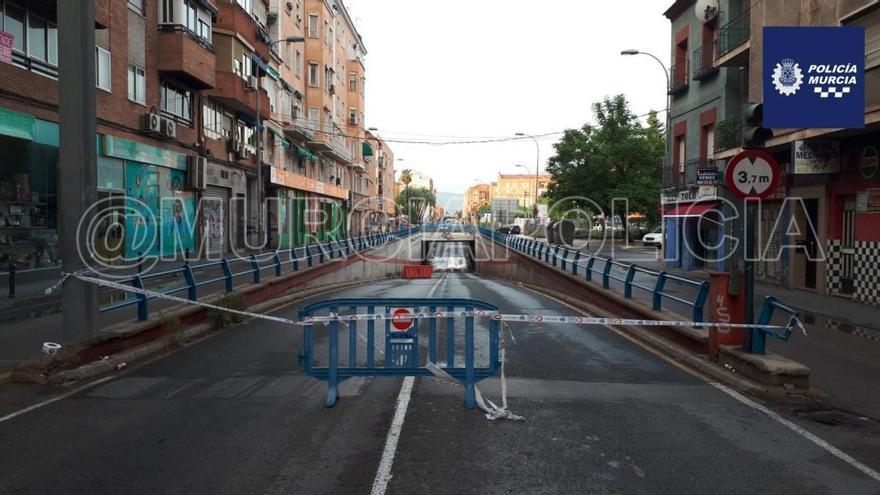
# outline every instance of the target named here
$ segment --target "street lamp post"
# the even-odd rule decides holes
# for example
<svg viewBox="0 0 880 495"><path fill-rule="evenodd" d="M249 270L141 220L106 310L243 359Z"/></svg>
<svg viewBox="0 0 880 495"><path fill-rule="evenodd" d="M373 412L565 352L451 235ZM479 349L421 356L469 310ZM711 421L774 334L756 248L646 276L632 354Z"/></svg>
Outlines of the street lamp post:
<svg viewBox="0 0 880 495"><path fill-rule="evenodd" d="M257 217L258 215L258 241L261 247L264 247L265 228L263 215L265 199L265 188L263 183L262 170L262 124L260 108L261 72L258 67L257 74L257 84L255 89L256 97L256 138L257 144L256 149L258 200ZM270 50L276 45L280 43L305 43L305 38L301 36L290 36L283 39L272 41L268 43Z"/></svg>
<svg viewBox="0 0 880 495"><path fill-rule="evenodd" d="M620 51L621 55L629 56L636 55L645 55L650 57L657 61L662 68L667 83L666 88L667 91L665 112L666 116L666 127L665 131L666 135L665 144L665 151L664 160L670 159L671 137L671 133L670 124L671 120L670 109L670 104L671 96L669 95L670 81L670 74L668 69L664 62L661 59L650 53L632 49Z"/></svg>
<svg viewBox="0 0 880 495"><path fill-rule="evenodd" d="M533 140L536 146L536 157L535 180L535 199L533 207L533 218L537 219L538 211L538 191L540 163L540 146L537 140L534 136L525 134L526 133L518 132L514 136L523 137L528 137Z"/></svg>

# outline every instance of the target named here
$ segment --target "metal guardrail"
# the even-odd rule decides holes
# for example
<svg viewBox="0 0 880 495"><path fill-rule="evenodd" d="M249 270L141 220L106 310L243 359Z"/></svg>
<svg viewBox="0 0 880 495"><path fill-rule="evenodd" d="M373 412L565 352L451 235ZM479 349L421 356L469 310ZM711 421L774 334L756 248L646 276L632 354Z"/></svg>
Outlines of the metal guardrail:
<svg viewBox="0 0 880 495"><path fill-rule="evenodd" d="M299 271L302 266L310 267L367 250L393 240L404 238L418 231L420 227L412 227L391 233L367 235L354 238L340 239L282 250L278 250L241 257L225 258L221 260L190 265L186 263L183 267L152 273L136 275L117 281L141 289L147 289L150 282L173 277L182 279L184 284L155 291L165 295L173 295L185 292L189 300L197 301L199 296L199 288L213 284L223 282L226 294L234 290L236 278L248 276L252 284L260 283L265 272L272 272L276 278L286 273ZM137 294L119 302L99 307L99 312L103 313L137 305L137 320L146 321L149 313L149 302L157 297Z"/></svg>
<svg viewBox="0 0 880 495"><path fill-rule="evenodd" d="M762 328L753 328L749 330L749 336L745 346L747 351L754 354L765 354L766 350L766 337L769 335L782 341L788 341L791 336L791 324L784 330L777 330ZM756 323L759 325L769 325L775 312L777 309L788 314L790 321L799 319L799 313L795 310L788 306L780 303L773 296L768 296L764 300L761 312Z"/></svg>
<svg viewBox="0 0 880 495"><path fill-rule="evenodd" d="M307 321L307 317L328 315L356 314L364 310L369 314L381 313L386 316L381 320L366 320L360 327L355 319L346 323L348 339L340 339L340 321L329 321L326 337L326 362L316 362L322 354L315 350L319 342L313 325L305 325L303 344L298 356L306 374L328 382L325 406L332 407L338 399L338 386L341 381L354 376L433 376L426 364L433 363L465 386L465 403L468 408L476 407L475 383L495 374L500 366L499 351L499 321L487 319L485 325L478 327L474 316L406 320L412 327L398 330L392 326L394 308L404 308L415 314L422 312L432 314L442 311L450 312L497 311L498 307L480 300L453 298L343 298L325 300L303 307L299 313L300 321ZM427 321L427 353L420 352L421 321ZM377 347L376 321L384 322L384 332ZM444 323L445 346L441 347L438 337L438 326ZM455 322L464 320L464 332L456 334ZM487 363L476 354L483 349L488 349ZM478 340L487 342L487 346L476 346Z"/></svg>
<svg viewBox="0 0 880 495"><path fill-rule="evenodd" d="M612 281L623 283L623 294L626 299L633 299L635 289L650 294L652 309L659 311L663 309L665 301L673 301L691 308L691 317L694 322L704 322L704 311L709 291L709 282L693 280L669 274L664 271L656 271L604 257L587 254L558 245L553 245L523 237L502 234L486 229L480 229L480 234L487 238L494 239L520 252L552 266L569 272L572 277L584 277L586 281L600 283L603 288L611 289ZM667 286L671 283L697 290L693 300L687 299L671 292ZM636 280L637 273L653 277L653 283L648 284Z"/></svg>

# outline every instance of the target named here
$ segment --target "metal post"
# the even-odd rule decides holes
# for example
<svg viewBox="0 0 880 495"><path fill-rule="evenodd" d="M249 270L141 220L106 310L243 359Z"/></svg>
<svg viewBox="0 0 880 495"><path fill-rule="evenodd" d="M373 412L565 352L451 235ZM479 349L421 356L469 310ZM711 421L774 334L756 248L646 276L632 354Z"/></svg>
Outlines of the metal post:
<svg viewBox="0 0 880 495"><path fill-rule="evenodd" d="M59 211L59 241L63 273L75 273L87 268L88 260L83 258L89 251L86 238L77 238L79 224L89 225L92 216L89 212L96 199L96 116L95 21L94 2L86 1L57 1L60 57L59 64L59 83L60 167L57 173L64 176L64 181L59 181L60 198ZM97 304L97 291L94 285L70 277L62 293L62 339L64 343L77 343L91 338L96 334L95 319Z"/></svg>
<svg viewBox="0 0 880 495"><path fill-rule="evenodd" d="M257 187L257 194L258 198L257 213L258 229L257 227L258 243L261 249L264 247L263 240L264 218L263 220L264 189L262 173L262 124L260 111L261 73L261 68L258 66L256 76L257 86L255 91L256 97L256 137Z"/></svg>
<svg viewBox="0 0 880 495"><path fill-rule="evenodd" d="M746 216L743 229L745 236L745 294L745 323L754 323L754 299L755 253L756 241L755 237L756 227L756 208L749 200L745 201ZM747 335L746 344L746 348L749 348L752 339L756 337L757 330L751 328Z"/></svg>
<svg viewBox="0 0 880 495"><path fill-rule="evenodd" d="M15 298L16 286L16 267L15 263L10 263L8 273L8 298Z"/></svg>

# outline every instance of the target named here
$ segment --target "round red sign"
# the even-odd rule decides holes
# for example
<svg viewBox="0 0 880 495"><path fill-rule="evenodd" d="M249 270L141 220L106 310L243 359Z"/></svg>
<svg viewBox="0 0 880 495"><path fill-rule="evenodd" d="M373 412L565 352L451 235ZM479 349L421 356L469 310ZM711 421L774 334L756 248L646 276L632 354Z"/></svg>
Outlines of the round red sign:
<svg viewBox="0 0 880 495"><path fill-rule="evenodd" d="M391 325L395 331L405 331L410 329L413 325L413 321L410 310L406 308L397 308L392 312L391 319L392 317Z"/></svg>
<svg viewBox="0 0 880 495"><path fill-rule="evenodd" d="M780 177L779 165L769 153L761 150L744 150L736 155L728 162L725 174L725 182L728 189L741 199L751 198L758 199L767 197L775 191Z"/></svg>

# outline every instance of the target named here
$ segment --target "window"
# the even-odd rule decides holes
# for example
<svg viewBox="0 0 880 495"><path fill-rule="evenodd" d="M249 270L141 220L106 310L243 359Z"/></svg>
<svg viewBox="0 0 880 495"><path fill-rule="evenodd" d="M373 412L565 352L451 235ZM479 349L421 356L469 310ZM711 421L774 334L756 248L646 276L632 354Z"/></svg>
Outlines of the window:
<svg viewBox="0 0 880 495"><path fill-rule="evenodd" d="M25 24L26 14L25 10L10 3L7 3L6 6L4 30L14 35L13 50L25 53Z"/></svg>
<svg viewBox="0 0 880 495"><path fill-rule="evenodd" d="M174 23L174 5L177 0L163 0L162 4L163 8L162 13L162 22L172 24L170 23Z"/></svg>
<svg viewBox="0 0 880 495"><path fill-rule="evenodd" d="M198 36L202 39L208 43L211 43L211 26L206 22L200 19L198 22L199 25Z"/></svg>
<svg viewBox="0 0 880 495"><path fill-rule="evenodd" d="M319 38L319 18L318 14L309 14L308 33L309 38Z"/></svg>
<svg viewBox="0 0 880 495"><path fill-rule="evenodd" d="M316 107L309 107L308 112L308 120L313 129L318 129L320 122L320 110Z"/></svg>
<svg viewBox="0 0 880 495"><path fill-rule="evenodd" d="M28 17L28 39L27 43L29 56L38 60L47 61L47 56L46 31L47 26L45 21L30 13Z"/></svg>
<svg viewBox="0 0 880 495"><path fill-rule="evenodd" d="M299 50L295 50L295 73L297 77L301 77L302 75L302 54Z"/></svg>
<svg viewBox="0 0 880 495"><path fill-rule="evenodd" d="M349 75L349 91L354 92L358 91L357 90L357 73L355 72L350 72Z"/></svg>
<svg viewBox="0 0 880 495"><path fill-rule="evenodd" d="M198 25L198 11L196 5L190 0L184 0L184 19L183 19L185 27L194 33L197 33Z"/></svg>
<svg viewBox="0 0 880 495"><path fill-rule="evenodd" d="M235 140L239 141L244 143L246 148L252 153L255 153L256 149L256 135L254 127L251 126L241 121L237 121L235 133Z"/></svg>
<svg viewBox="0 0 880 495"><path fill-rule="evenodd" d="M111 92L111 56L110 52L99 47L96 47L96 87L105 91Z"/></svg>
<svg viewBox="0 0 880 495"><path fill-rule="evenodd" d="M128 96L129 100L139 103L144 104L146 103L145 87L146 85L144 68L131 64L128 69Z"/></svg>
<svg viewBox="0 0 880 495"><path fill-rule="evenodd" d="M143 1L145 0L128 0L128 5L134 10L135 10L139 13L143 13Z"/></svg>
<svg viewBox="0 0 880 495"><path fill-rule="evenodd" d="M232 138L232 118L223 112L222 107L211 100L205 100L202 111L204 132L206 137L213 139Z"/></svg>
<svg viewBox="0 0 880 495"><path fill-rule="evenodd" d="M186 123L190 123L192 119L192 99L191 92L178 89L168 83L164 83L161 88L160 97L160 103L163 113L167 114L175 118Z"/></svg>
<svg viewBox="0 0 880 495"><path fill-rule="evenodd" d="M250 13L251 11L251 0L236 0L236 1L246 12Z"/></svg>
<svg viewBox="0 0 880 495"><path fill-rule="evenodd" d="M240 59L236 59L234 62L234 73L238 75L246 81L253 73L253 62L250 57L250 53L243 53Z"/></svg>
<svg viewBox="0 0 880 495"><path fill-rule="evenodd" d="M310 61L309 66L309 77L308 82L309 86L316 87L320 85L318 68L318 64Z"/></svg>

